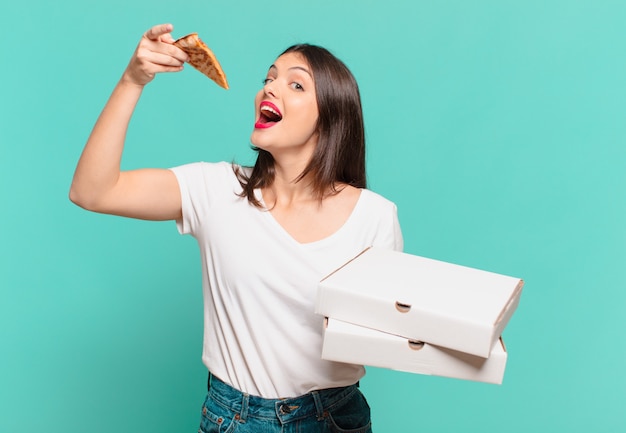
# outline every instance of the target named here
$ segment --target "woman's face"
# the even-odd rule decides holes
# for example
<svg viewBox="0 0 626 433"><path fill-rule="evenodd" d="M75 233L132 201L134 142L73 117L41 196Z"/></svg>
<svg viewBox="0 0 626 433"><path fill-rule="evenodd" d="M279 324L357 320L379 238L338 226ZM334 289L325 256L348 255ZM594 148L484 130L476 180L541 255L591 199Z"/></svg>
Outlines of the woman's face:
<svg viewBox="0 0 626 433"><path fill-rule="evenodd" d="M282 155L290 155L309 160L317 143L318 136L316 129L318 118L318 109L315 88L315 84L310 67L304 58L299 53L286 53L279 57L269 69L263 87L258 93L255 99L255 117L256 121L251 137L251 141L253 145L269 152L276 158Z"/></svg>

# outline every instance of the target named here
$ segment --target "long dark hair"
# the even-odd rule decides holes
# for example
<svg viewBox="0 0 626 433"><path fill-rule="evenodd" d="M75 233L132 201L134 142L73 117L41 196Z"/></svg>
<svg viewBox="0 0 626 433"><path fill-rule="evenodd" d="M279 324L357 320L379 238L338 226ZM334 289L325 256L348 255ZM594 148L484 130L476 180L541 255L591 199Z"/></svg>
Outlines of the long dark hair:
<svg viewBox="0 0 626 433"><path fill-rule="evenodd" d="M343 183L359 188L366 188L365 157L365 137L361 101L357 82L345 64L326 49L315 45L305 44L297 44L286 49L281 55L289 53L298 53L305 58L313 72L319 116L317 124L318 142L310 161L296 180L296 182L311 174L313 191L320 201L330 194L337 194L336 183ZM268 151L252 146L257 153L257 160L250 173L246 174L243 170L235 169L236 173L243 190L240 195L256 206L263 207L254 194L254 189L272 186L275 177L274 159Z"/></svg>

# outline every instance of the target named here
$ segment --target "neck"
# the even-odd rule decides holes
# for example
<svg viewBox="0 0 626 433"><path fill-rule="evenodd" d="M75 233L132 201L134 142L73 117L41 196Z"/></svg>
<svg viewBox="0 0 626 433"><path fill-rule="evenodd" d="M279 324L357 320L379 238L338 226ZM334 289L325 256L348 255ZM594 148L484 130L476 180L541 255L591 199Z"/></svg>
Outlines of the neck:
<svg viewBox="0 0 626 433"><path fill-rule="evenodd" d="M309 201L314 199L314 192L311 184L312 176L308 175L301 179L297 180L304 169L304 166L296 165L286 167L282 165L276 164L275 169L275 176L273 184L270 187L263 190L263 194L267 205L278 204L292 204Z"/></svg>

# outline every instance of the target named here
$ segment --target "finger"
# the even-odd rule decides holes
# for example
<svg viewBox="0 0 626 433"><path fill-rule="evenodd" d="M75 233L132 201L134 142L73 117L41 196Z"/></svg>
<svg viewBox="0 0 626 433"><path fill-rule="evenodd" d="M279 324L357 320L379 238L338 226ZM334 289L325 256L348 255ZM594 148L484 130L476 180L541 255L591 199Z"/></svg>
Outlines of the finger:
<svg viewBox="0 0 626 433"><path fill-rule="evenodd" d="M183 70L183 63L175 63L165 57L160 59L150 58L151 59L138 57L127 68L128 77L135 83L144 85L151 81L157 74L167 72L177 72ZM163 61L163 64L158 63Z"/></svg>
<svg viewBox="0 0 626 433"><path fill-rule="evenodd" d="M161 51L157 51L149 49L141 49L137 51L136 57L140 65L143 65L143 67L150 67L150 65L159 66L170 66L179 67L183 65L185 58L177 58L173 56L168 53Z"/></svg>
<svg viewBox="0 0 626 433"><path fill-rule="evenodd" d="M145 57L150 53L165 54L174 58L181 62L185 62L189 60L189 56L181 49L171 43L165 42L158 40L157 41L148 39L147 36L141 40L136 51L136 55L140 57Z"/></svg>
<svg viewBox="0 0 626 433"><path fill-rule="evenodd" d="M171 36L170 32L168 32L160 37L160 40L163 42L167 43L171 43L175 42L174 38Z"/></svg>
<svg viewBox="0 0 626 433"><path fill-rule="evenodd" d="M179 67L183 65L185 60L183 59L179 59L168 54L158 53L153 53L150 60L156 65L170 67L170 66L175 67Z"/></svg>
<svg viewBox="0 0 626 433"><path fill-rule="evenodd" d="M176 46L169 43L160 43L156 44L150 44L148 49L156 54L164 54L173 58L181 62L181 63L189 61L189 57L187 53L181 49Z"/></svg>
<svg viewBox="0 0 626 433"><path fill-rule="evenodd" d="M182 66L175 67L177 66L173 66L163 67L160 72L165 73L179 72L183 70L184 66L180 65Z"/></svg>
<svg viewBox="0 0 626 433"><path fill-rule="evenodd" d="M189 55L184 51L178 47L174 45L175 40L170 33L161 36L160 41L164 43L169 45L166 50L168 54L184 62L189 62Z"/></svg>
<svg viewBox="0 0 626 433"><path fill-rule="evenodd" d="M159 40L160 37L169 33L173 30L173 26L170 24L161 24L155 26L151 28L146 32L144 36L149 39L155 41Z"/></svg>
<svg viewBox="0 0 626 433"><path fill-rule="evenodd" d="M171 46L172 50L168 52L171 56L181 61L182 62L187 62L191 61L189 56L186 52L179 48L173 45Z"/></svg>
<svg viewBox="0 0 626 433"><path fill-rule="evenodd" d="M160 37L160 41L168 45L167 46L165 52L175 58L183 62L189 62L189 57L187 53L178 47L174 45L175 39L168 33Z"/></svg>

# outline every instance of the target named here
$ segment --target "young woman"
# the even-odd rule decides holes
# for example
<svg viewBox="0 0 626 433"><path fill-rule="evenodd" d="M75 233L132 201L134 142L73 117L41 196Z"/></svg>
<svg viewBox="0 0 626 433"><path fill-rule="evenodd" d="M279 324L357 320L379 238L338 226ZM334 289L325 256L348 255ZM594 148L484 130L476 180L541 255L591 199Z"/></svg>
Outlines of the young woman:
<svg viewBox="0 0 626 433"><path fill-rule="evenodd" d="M193 235L198 241L201 253L205 305L203 359L210 372L209 390L202 412L201 432L371 432L369 407L357 385L364 372L363 366L321 360L323 318L313 313L317 282L369 246L402 250L402 241L395 204L366 189L363 116L357 84L346 66L321 46L295 45L279 56L271 66L255 101L255 121L251 141L258 154L254 167L234 166L228 163L194 163L170 169L145 169L120 172L120 163L128 123L144 86L158 73L180 71L188 56L172 44L171 24L155 26L145 34L95 126L77 166L70 193L71 201L91 211L152 220L175 220L180 233Z"/></svg>

